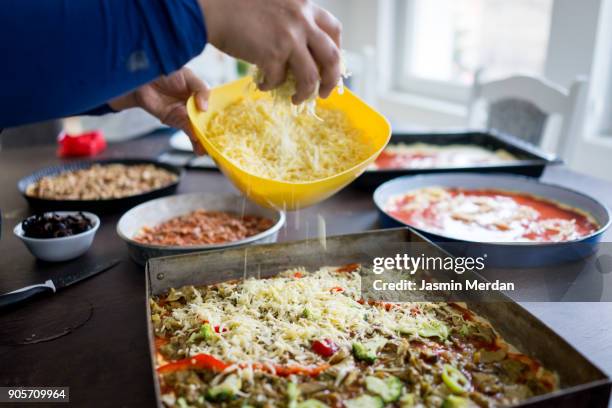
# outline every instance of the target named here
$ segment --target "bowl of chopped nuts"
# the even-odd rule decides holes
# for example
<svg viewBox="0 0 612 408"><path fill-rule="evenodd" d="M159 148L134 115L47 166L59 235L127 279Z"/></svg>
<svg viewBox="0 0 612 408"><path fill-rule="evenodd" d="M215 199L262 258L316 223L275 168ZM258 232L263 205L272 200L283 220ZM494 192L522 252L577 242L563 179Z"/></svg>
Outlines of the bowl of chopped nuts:
<svg viewBox="0 0 612 408"><path fill-rule="evenodd" d="M138 263L144 265L149 258L253 244L275 242L279 231L285 223L285 214L280 211L262 207L237 194L225 194L193 193L160 198L142 204L131 209L122 216L117 225L117 233L126 242L130 256Z"/></svg>
<svg viewBox="0 0 612 408"><path fill-rule="evenodd" d="M72 162L42 169L18 181L18 188L32 208L48 211L71 211L86 210L98 213L109 213L127 209L146 201L175 193L183 173L182 169L153 160L143 159L110 159L104 160Z"/></svg>
<svg viewBox="0 0 612 408"><path fill-rule="evenodd" d="M37 258L44 261L53 262L67 261L82 255L90 248L100 224L100 220L95 214L87 212L49 212L31 216L16 225L13 231L16 236L20 238L31 253Z"/></svg>

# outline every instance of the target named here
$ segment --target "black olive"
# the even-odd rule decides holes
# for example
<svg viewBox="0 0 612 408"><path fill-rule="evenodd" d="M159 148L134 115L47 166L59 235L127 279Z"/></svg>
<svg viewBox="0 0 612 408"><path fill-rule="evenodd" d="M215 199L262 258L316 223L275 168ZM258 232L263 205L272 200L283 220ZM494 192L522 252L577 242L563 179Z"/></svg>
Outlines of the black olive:
<svg viewBox="0 0 612 408"><path fill-rule="evenodd" d="M24 220L22 226L25 237L40 238L49 238L71 236L88 230L93 227L91 220L82 214L63 216L53 213L47 213L40 215L34 215Z"/></svg>

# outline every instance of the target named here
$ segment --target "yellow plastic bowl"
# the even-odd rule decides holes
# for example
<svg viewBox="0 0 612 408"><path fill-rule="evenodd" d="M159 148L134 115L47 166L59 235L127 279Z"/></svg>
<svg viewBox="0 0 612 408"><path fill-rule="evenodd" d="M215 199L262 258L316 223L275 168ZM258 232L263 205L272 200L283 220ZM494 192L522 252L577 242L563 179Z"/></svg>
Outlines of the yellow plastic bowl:
<svg viewBox="0 0 612 408"><path fill-rule="evenodd" d="M233 183L236 187L250 199L260 205L281 210L295 210L315 204L329 197L356 179L379 154L389 141L391 133L390 126L386 119L347 89L341 96L335 91L325 100L321 99L317 101L318 105L342 110L346 113L352 125L362 131L362 135L371 149L371 154L367 159L347 170L327 178L308 182L288 182L269 179L246 172L228 159L210 142L206 134L207 125L213 113L221 111L229 104L241 98L260 98L264 95L249 84L253 82L249 76L215 88L211 91L208 112L197 110L193 96L187 101L187 109L191 124L198 139L221 170Z"/></svg>

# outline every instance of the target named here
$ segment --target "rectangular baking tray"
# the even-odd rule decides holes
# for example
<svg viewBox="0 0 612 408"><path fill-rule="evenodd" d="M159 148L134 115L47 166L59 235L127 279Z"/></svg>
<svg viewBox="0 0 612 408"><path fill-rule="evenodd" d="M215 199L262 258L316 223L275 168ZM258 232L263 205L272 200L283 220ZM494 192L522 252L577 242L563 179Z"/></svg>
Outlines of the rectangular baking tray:
<svg viewBox="0 0 612 408"><path fill-rule="evenodd" d="M393 133L389 145L402 143L407 144L424 143L442 146L454 144L479 146L489 150L503 149L517 157L520 160L506 163L489 165L485 164L466 167L443 167L422 169L374 170L367 170L354 182L356 186L369 190L374 189L384 182L400 176L449 172L476 173L508 173L522 175L536 178L541 176L546 166L551 165L561 164L562 160L556 156L518 138L491 131L468 131L449 132L439 133Z"/></svg>
<svg viewBox="0 0 612 408"><path fill-rule="evenodd" d="M420 248L426 247L429 255L449 255L408 228L399 228L328 237L324 243L317 239L262 245L150 259L146 267L146 310L149 346L153 370L153 377L158 406L162 407L159 384L155 369L154 336L148 300L153 296L163 294L170 289L189 285L202 286L250 276L270 277L291 267L303 266L310 270L325 266L341 265L351 263L371 264L373 256L393 256L397 253L398 243L418 243ZM519 305L500 293L498 302L466 302L471 309L490 321L502 336L521 351L540 360L546 367L557 372L561 379L561 390L528 400L518 406L525 407L607 407L610 396L611 382L607 376L553 331ZM483 279L474 273L474 278Z"/></svg>

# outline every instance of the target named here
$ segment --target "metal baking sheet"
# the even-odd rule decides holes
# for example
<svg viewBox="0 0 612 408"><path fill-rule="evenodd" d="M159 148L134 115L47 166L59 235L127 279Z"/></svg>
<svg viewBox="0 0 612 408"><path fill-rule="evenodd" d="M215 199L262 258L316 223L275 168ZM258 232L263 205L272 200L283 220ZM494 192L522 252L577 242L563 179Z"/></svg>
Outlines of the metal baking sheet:
<svg viewBox="0 0 612 408"><path fill-rule="evenodd" d="M442 146L454 144L469 145L475 145L493 151L500 149L506 150L520 160L499 164L488 164L459 167L446 167L415 169L397 169L367 170L354 182L356 186L369 190L373 189L387 181L397 177L406 175L429 174L444 172L479 173L508 173L528 176L537 178L541 176L546 166L563 163L561 159L533 145L514 137L490 131L463 131L459 132L409 133L393 133L389 145L402 144L424 143Z"/></svg>
<svg viewBox="0 0 612 408"><path fill-rule="evenodd" d="M269 277L294 266L303 266L309 269L325 266L352 263L371 264L373 253L377 256L394 256L398 243L419 243L428 247L429 254L448 255L440 249L409 229L398 228L332 237L326 238L325 245L317 239L255 246L150 259L147 264L146 271L147 284L146 288L147 300L152 296L164 293L173 287L188 285L206 285L247 276ZM553 331L519 305L500 293L498 302L466 302L471 309L491 322L502 336L521 351L538 359L547 367L557 372L561 379L561 389L556 392L533 398L524 402L520 407L607 407L610 396L611 380L601 371ZM150 318L150 310L147 302L147 320L149 343L153 367L155 366L154 336ZM158 405L162 408L158 379L154 369L153 375Z"/></svg>

